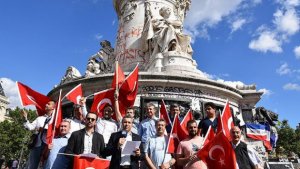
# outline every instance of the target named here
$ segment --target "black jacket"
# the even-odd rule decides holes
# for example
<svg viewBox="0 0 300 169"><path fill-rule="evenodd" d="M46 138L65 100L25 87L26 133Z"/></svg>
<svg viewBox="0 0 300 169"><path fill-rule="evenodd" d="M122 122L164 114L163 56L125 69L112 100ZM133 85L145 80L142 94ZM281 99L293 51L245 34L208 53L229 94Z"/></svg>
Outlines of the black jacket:
<svg viewBox="0 0 300 169"><path fill-rule="evenodd" d="M105 155L108 156L112 155L112 156L111 160L109 169L118 169L120 168L121 158L121 150L118 146L119 139L123 137L122 132L123 131L118 131L120 132L112 133L106 148L105 149ZM131 161L132 169L137 169L141 167L140 164L142 164L138 161L142 161L144 158L144 153L143 148L141 143L140 148L141 156L138 157L131 155ZM139 135L132 133L132 141L141 141L141 139Z"/></svg>
<svg viewBox="0 0 300 169"><path fill-rule="evenodd" d="M82 154L84 150L84 145L85 129L81 129L72 133L70 139L69 137L68 143L65 150L65 153L72 154ZM92 153L95 154L100 157L105 157L103 154L105 146L104 139L102 135L96 132L94 132L92 140Z"/></svg>

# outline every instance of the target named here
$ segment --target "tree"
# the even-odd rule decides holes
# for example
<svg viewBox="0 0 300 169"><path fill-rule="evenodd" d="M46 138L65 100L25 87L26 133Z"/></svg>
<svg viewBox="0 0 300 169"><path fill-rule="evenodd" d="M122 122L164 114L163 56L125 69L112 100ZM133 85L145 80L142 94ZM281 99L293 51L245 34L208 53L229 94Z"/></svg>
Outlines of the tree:
<svg viewBox="0 0 300 169"><path fill-rule="evenodd" d="M19 159L20 157L21 152L22 150L25 158L29 155L29 151L27 147L27 142L28 142L31 135L31 132L25 129L23 125L23 120L21 114L21 109L17 107L15 110L9 110L9 115L7 115L11 118L0 123L0 136L1 134L0 141L0 156L4 155L5 156L5 160L7 161L11 159ZM36 112L31 110L27 110L29 111L28 119L31 121L35 118L36 118Z"/></svg>
<svg viewBox="0 0 300 169"><path fill-rule="evenodd" d="M277 127L278 129L278 138L277 147L283 147L285 151L286 156L287 155L291 152L293 152L299 155L300 155L300 131L299 129L295 130L289 126L288 121L289 120L283 120L283 121L279 123Z"/></svg>

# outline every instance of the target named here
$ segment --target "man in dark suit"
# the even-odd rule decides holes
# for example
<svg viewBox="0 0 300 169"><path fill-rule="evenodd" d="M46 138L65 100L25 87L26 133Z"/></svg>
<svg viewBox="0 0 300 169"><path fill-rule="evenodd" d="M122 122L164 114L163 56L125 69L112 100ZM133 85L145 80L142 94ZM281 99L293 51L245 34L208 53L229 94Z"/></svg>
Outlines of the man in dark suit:
<svg viewBox="0 0 300 169"><path fill-rule="evenodd" d="M96 132L95 133L94 127L95 127L98 116L94 113L88 113L86 116L86 123L85 128L77 131L73 132L69 140L65 150L65 153L70 154L77 154L75 155L82 154L89 154L91 153L96 155L99 157L105 157L103 153L105 145L104 140L102 135Z"/></svg>
<svg viewBox="0 0 300 169"><path fill-rule="evenodd" d="M131 132L131 130L133 123L133 118L129 116L125 116L122 120L122 128L123 130L112 134L105 150L105 155L110 156L108 155L112 155L112 158L110 164L110 169L136 169L141 168L140 163L141 165L141 160L144 159L144 154L142 149L142 145L141 145L134 150L136 151L133 151L133 155L127 155L121 154L121 152L124 147L125 140L126 141L141 141L141 140L140 136Z"/></svg>

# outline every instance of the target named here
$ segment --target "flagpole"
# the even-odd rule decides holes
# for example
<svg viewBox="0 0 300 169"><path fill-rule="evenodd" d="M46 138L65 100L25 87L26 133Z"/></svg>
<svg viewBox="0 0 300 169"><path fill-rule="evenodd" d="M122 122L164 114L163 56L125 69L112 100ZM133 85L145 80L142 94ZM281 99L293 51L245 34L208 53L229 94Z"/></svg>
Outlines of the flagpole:
<svg viewBox="0 0 300 169"><path fill-rule="evenodd" d="M56 132L55 128L57 124L58 114L60 110L61 106L61 99L62 89L60 89L59 99L58 102L58 106L56 110L55 119L55 120L52 130L53 132L52 139L53 141L55 134L55 130Z"/></svg>
<svg viewBox="0 0 300 169"><path fill-rule="evenodd" d="M116 59L115 63L115 67L116 79L116 89L118 89L118 62Z"/></svg>

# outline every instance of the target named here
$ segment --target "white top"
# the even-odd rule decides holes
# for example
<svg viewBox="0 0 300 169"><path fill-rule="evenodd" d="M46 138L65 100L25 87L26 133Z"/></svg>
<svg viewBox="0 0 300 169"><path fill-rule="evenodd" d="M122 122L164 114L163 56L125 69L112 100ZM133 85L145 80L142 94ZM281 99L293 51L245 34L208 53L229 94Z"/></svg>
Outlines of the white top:
<svg viewBox="0 0 300 169"><path fill-rule="evenodd" d="M117 132L118 130L117 124L113 119L109 120L106 120L102 118L99 118L96 125L96 131L101 134L103 135L105 144L108 144L109 139L112 133Z"/></svg>
<svg viewBox="0 0 300 169"><path fill-rule="evenodd" d="M130 155L125 155L121 154L121 161L120 166L131 165ZM128 133L126 137L126 141L132 141L132 133L130 133L132 132ZM121 149L123 149L125 144L124 143L121 147Z"/></svg>
<svg viewBox="0 0 300 169"><path fill-rule="evenodd" d="M36 130L37 133L40 129L41 128L43 128L45 121L48 117L50 118L49 116L45 114L45 115L37 117L31 124L28 120L23 124L25 128L32 131L32 130ZM40 138L41 136L41 134L43 134L42 136L42 140L45 144L46 142L46 132L44 135L41 131L38 136L38 137L35 147L37 147L41 146L41 142L42 143ZM49 122L45 125L45 129L48 129L48 126Z"/></svg>
<svg viewBox="0 0 300 169"><path fill-rule="evenodd" d="M92 152L92 145L93 133L90 134L90 135L86 132L85 131L84 142L84 149L83 154L87 154Z"/></svg>
<svg viewBox="0 0 300 169"><path fill-rule="evenodd" d="M70 133L75 132L73 131L77 131L81 129L85 128L85 124L81 123L83 122L79 120L74 118L74 119L71 120Z"/></svg>

